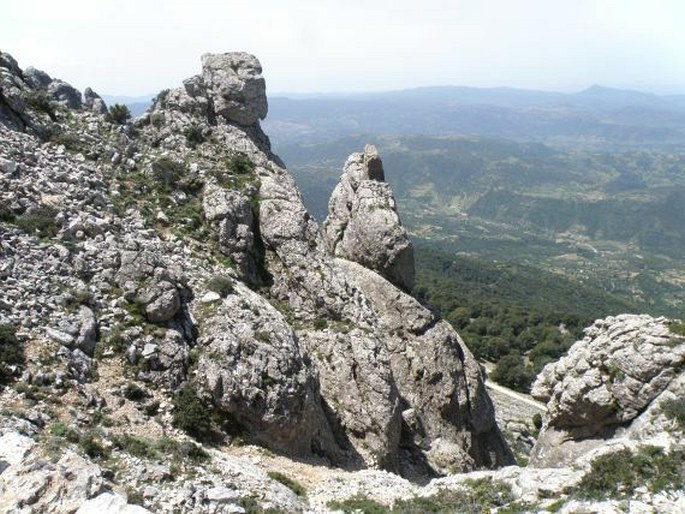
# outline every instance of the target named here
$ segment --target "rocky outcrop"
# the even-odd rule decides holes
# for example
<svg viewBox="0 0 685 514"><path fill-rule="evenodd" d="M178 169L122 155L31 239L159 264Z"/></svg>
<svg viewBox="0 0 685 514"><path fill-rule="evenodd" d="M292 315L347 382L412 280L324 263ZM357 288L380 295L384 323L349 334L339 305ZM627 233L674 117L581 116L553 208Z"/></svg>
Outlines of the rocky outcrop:
<svg viewBox="0 0 685 514"><path fill-rule="evenodd" d="M340 182L334 190L329 203L329 214L323 225L324 236L327 246L335 256L357 262L364 266L377 272L401 288L411 290L414 284L414 265L413 248L406 231L400 222L391 188L384 180L384 172L381 160L375 147L367 145L362 153L352 154L345 164Z"/></svg>
<svg viewBox="0 0 685 514"><path fill-rule="evenodd" d="M0 323L9 323L31 347L25 368L13 370L27 395L64 397L70 408L25 414L36 421L35 433L50 434L57 423L113 441L106 449L121 457L120 424L142 436L186 442L176 417L208 416L211 432L226 443L235 439L231 424L245 441L269 447L280 454L351 467L381 467L421 480L443 472L500 466L514 461L496 425L477 365L456 332L407 294L413 283L411 244L399 221L378 153L371 147L348 161L344 179L352 206L341 230L343 255L331 252L316 221L307 213L294 182L258 125L267 108L259 62L244 54L205 55L201 73L177 89L161 93L146 116L120 126L103 116L103 103L90 91L80 109L66 95L60 103L51 97L50 137L43 141L33 136L27 107L17 104L17 119L0 119L0 252ZM162 494L153 487L142 491L146 507L161 512L232 511L241 497L233 485L217 477L176 492L189 476L169 478L170 471L125 458L120 479L130 485L148 474L171 481ZM25 75L6 57L11 70L2 80L17 86L16 99L39 91L48 95L54 80L36 69ZM288 512L302 510L301 500L270 485L268 494L262 492L266 477L258 476L254 490ZM82 495L91 510L102 504L127 510L121 499L102 490ZM184 412L177 399L188 390L207 412ZM357 240L368 246L369 261L354 248ZM8 388L8 398L19 405L18 391ZM101 422L105 416L116 419L112 426ZM237 481L246 476L230 468Z"/></svg>
<svg viewBox="0 0 685 514"><path fill-rule="evenodd" d="M449 325L408 295L377 274L356 263L339 259L336 263L337 270L364 293L377 317L379 330L386 335L384 344L389 356L389 364L398 392L402 414L402 439L400 443L400 459L404 459L401 467L410 468L418 453L425 452L431 468L444 473L451 469L474 469L481 466L495 467L513 462L513 456L504 442L494 420L494 409L485 389L478 364L462 340Z"/></svg>
<svg viewBox="0 0 685 514"><path fill-rule="evenodd" d="M196 381L211 398L213 404L230 416L240 425L248 428L254 440L282 452L293 455L307 455L313 453L335 456L337 450L327 421L322 410L316 371L300 345L297 337L281 314L268 302L241 284L235 283L235 290L224 298L208 298L202 309L202 333L197 343L201 354L197 368Z"/></svg>
<svg viewBox="0 0 685 514"><path fill-rule="evenodd" d="M668 390L675 388L679 392L685 365L685 338L669 331L669 320L645 315L622 315L599 320L586 330L584 339L575 343L566 355L557 362L546 366L533 384L532 395L548 404L548 423L542 432L534 449L532 463L543 466L566 464L618 434L635 433L631 428L651 406L659 403L662 395L674 394Z"/></svg>

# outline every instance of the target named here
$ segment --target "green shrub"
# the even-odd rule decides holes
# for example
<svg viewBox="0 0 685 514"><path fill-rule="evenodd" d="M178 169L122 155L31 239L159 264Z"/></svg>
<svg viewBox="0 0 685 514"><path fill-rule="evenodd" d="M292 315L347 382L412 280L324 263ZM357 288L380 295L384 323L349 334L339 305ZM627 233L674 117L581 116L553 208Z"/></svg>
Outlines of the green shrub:
<svg viewBox="0 0 685 514"><path fill-rule="evenodd" d="M233 280L229 277L221 275L213 275L207 283L206 286L209 290L217 293L223 298L234 292Z"/></svg>
<svg viewBox="0 0 685 514"><path fill-rule="evenodd" d="M197 463L209 460L210 456L202 447L190 442L181 442L165 437L156 440L143 437L132 436L124 433L123 435L115 436L112 441L115 448L126 452L133 456L146 459L161 460L170 460L178 462L182 462L191 461Z"/></svg>
<svg viewBox="0 0 685 514"><path fill-rule="evenodd" d="M313 327L317 330L322 330L328 327L328 322L327 318L323 316L319 316L314 320Z"/></svg>
<svg viewBox="0 0 685 514"><path fill-rule="evenodd" d="M190 385L186 385L173 399L174 410L172 422L175 427L180 429L195 438L201 441L208 441L212 439L214 435L212 427L212 412L208 407L197 395L195 391Z"/></svg>
<svg viewBox="0 0 685 514"><path fill-rule="evenodd" d="M151 163L151 169L153 178L159 183L166 187L172 187L178 184L181 179L186 173L186 168L184 164L169 157L165 156Z"/></svg>
<svg viewBox="0 0 685 514"><path fill-rule="evenodd" d="M298 482L277 471L270 471L266 473L270 478L282 484L287 487L295 493L298 497L302 497L306 496L306 490L304 486Z"/></svg>
<svg viewBox="0 0 685 514"><path fill-rule="evenodd" d="M233 152L226 161L226 166L227 170L234 174L238 175L251 173L255 168L255 164L251 161L247 155L242 152Z"/></svg>
<svg viewBox="0 0 685 514"><path fill-rule="evenodd" d="M0 324L0 384L6 384L11 380L15 373L15 369L20 369L23 365L25 361L24 350L16 334L14 326L10 324Z"/></svg>
<svg viewBox="0 0 685 514"><path fill-rule="evenodd" d="M51 425L49 431L52 436L61 438L65 439L70 442L74 443L78 443L81 436L78 430L68 426L62 422L57 421Z"/></svg>
<svg viewBox="0 0 685 514"><path fill-rule="evenodd" d="M143 493L139 490L129 486L127 486L125 490L126 494L128 504L144 506L144 497Z"/></svg>
<svg viewBox="0 0 685 514"><path fill-rule="evenodd" d="M526 364L522 356L515 353L511 353L501 358L497 364L491 376L494 381L506 387L519 391L529 393L531 385L535 377L535 373L532 366Z"/></svg>
<svg viewBox="0 0 685 514"><path fill-rule="evenodd" d="M124 397L130 401L139 402L146 399L149 395L146 391L136 384L134 383L128 383L124 389L123 393Z"/></svg>
<svg viewBox="0 0 685 514"><path fill-rule="evenodd" d="M29 234L37 234L41 237L45 238L50 237L54 237L59 232L60 226L55 219L59 211L51 207L47 206L39 206L16 218L15 223L20 229Z"/></svg>
<svg viewBox="0 0 685 514"><path fill-rule="evenodd" d="M660 408L662 413L667 417L676 421L681 429L685 429L685 398L680 397L662 401Z"/></svg>
<svg viewBox="0 0 685 514"><path fill-rule="evenodd" d="M16 218L16 216L12 210L6 205L0 205L0 221L10 223L14 222Z"/></svg>
<svg viewBox="0 0 685 514"><path fill-rule="evenodd" d="M116 103L110 107L107 116L107 120L112 123L123 125L131 118L131 114L129 108L125 105L120 104Z"/></svg>
<svg viewBox="0 0 685 514"><path fill-rule="evenodd" d="M674 450L669 453L664 452L662 448L651 446L643 446L634 455L629 449L623 449L616 452L598 457L592 463L590 472L583 477L575 492L574 496L586 499L599 500L608 498L613 499L619 499L629 496L636 487L645 486L653 493L664 490L679 490L685 486L685 450Z"/></svg>
<svg viewBox="0 0 685 514"><path fill-rule="evenodd" d="M103 442L99 436L93 432L88 432L83 434L78 443L81 449L91 458L108 458L110 453L108 448L103 443Z"/></svg>
<svg viewBox="0 0 685 514"><path fill-rule="evenodd" d="M31 109L48 115L53 119L55 115L54 104L46 91L40 90L33 90L26 96L26 104Z"/></svg>
<svg viewBox="0 0 685 514"><path fill-rule="evenodd" d="M535 413L532 418L532 422L535 430L539 431L542 428L543 424L543 419L541 414L539 413Z"/></svg>
<svg viewBox="0 0 685 514"><path fill-rule="evenodd" d="M192 125L185 130L184 133L186 139L187 145L191 148L195 148L199 145L202 144L205 140L202 129L198 126Z"/></svg>

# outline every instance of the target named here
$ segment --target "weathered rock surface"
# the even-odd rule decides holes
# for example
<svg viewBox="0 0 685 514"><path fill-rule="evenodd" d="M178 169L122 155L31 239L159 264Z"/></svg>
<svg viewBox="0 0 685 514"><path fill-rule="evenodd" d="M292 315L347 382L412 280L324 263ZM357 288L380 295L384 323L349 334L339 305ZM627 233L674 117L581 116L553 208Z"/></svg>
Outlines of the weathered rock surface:
<svg viewBox="0 0 685 514"><path fill-rule="evenodd" d="M91 498L101 492L103 484L100 468L72 452L68 452L55 464L37 455L33 455L11 465L0 474L0 511L9 513L22 512L66 513L75 512L87 498Z"/></svg>
<svg viewBox="0 0 685 514"><path fill-rule="evenodd" d="M262 71L261 64L253 55L241 52L220 54L206 54L202 56L202 83L206 89L205 96L211 99L215 113L229 122L234 122L240 125L253 125L266 117L268 107L265 92L265 81L261 75ZM186 89L193 97L199 82L187 83Z"/></svg>
<svg viewBox="0 0 685 514"><path fill-rule="evenodd" d="M385 343L393 376L398 390L402 412L402 447L409 461L417 449L424 450L432 467L443 472L450 469L472 469L485 464L494 467L513 463L513 456L504 442L494 421L494 409L485 389L478 364L461 339L445 321L441 320L412 297L395 287L382 277L356 263L338 259L336 265L342 274L364 293L378 317L379 328L386 336Z"/></svg>
<svg viewBox="0 0 685 514"><path fill-rule="evenodd" d="M575 343L566 355L557 362L546 366L533 384L532 393L537 399L548 402L548 424L541 433L535 448L532 462L538 465L555 465L568 463L631 426L669 388L680 390L685 362L685 338L672 333L667 319L641 315L622 315L599 320L586 330L586 338Z"/></svg>
<svg viewBox="0 0 685 514"><path fill-rule="evenodd" d="M340 182L334 190L329 203L329 214L323 225L326 244L335 256L357 262L368 268L378 272L396 285L410 291L414 284L414 266L413 247L405 230L401 225L390 186L384 180L384 173L381 160L375 147L367 145L362 153L352 154L345 164Z"/></svg>
<svg viewBox="0 0 685 514"><path fill-rule="evenodd" d="M248 427L254 440L286 453L296 455L309 455L313 451L334 456L335 450L332 434L322 410L316 372L300 345L296 336L283 317L271 304L242 285L236 284L234 293L204 308L203 332L197 342L201 354L196 371L196 380L212 399L215 405L242 425Z"/></svg>
<svg viewBox="0 0 685 514"><path fill-rule="evenodd" d="M150 514L151 511L140 506L128 504L125 498L117 494L109 492L105 492L91 499L84 502L75 514Z"/></svg>
<svg viewBox="0 0 685 514"><path fill-rule="evenodd" d="M152 512L240 512L239 499L251 498L261 506L295 512L305 510L305 501L258 470L213 451L210 464L155 462L154 445L193 451L175 423L177 392L187 385L220 417L231 418L242 429L241 438L292 456L352 467L381 467L423 480L440 472L498 466L513 460L495 424L493 410L475 362L454 330L405 293L414 284L411 245L399 221L377 152L371 147L349 161L345 175L353 204L342 234L350 252L337 256L329 250L318 225L305 210L293 179L274 154L259 126L267 106L259 61L245 54L205 55L201 74L186 81L184 87L160 94L149 112L131 124L117 125L103 117L104 103L90 91L79 109L75 93L36 69L25 77L13 59L0 53L3 68L0 110L0 239L0 322L13 325L27 347L27 361L13 376L21 382L0 392L24 416L13 424L40 438L40 450L57 436L62 458L78 449L67 426L113 453L123 468L115 475L98 467L68 503L72 513L89 499L86 509L131 509L119 497L103 493L135 487ZM18 457L7 457L2 479L30 495L31 506L73 496L68 490L52 493L51 486L83 464L73 457L61 469L28 444ZM65 409L30 404L53 396L64 400ZM355 240L369 245L370 261L355 252ZM48 113L29 107L28 98L47 101ZM121 432L145 439L128 448ZM34 466L19 473L17 466Z"/></svg>

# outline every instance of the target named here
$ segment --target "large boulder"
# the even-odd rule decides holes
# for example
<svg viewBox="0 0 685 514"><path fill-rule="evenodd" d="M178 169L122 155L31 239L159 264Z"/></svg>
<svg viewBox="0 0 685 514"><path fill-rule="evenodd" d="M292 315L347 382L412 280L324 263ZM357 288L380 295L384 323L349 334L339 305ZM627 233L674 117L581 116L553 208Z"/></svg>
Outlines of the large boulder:
<svg viewBox="0 0 685 514"><path fill-rule="evenodd" d="M210 298L199 313L202 329L198 344L201 354L195 373L197 385L218 409L229 415L246 430L250 439L291 455L308 455L314 452L335 458L337 451L322 409L316 372L294 333L282 315L264 299L237 282L234 291L220 299Z"/></svg>
<svg viewBox="0 0 685 514"><path fill-rule="evenodd" d="M345 164L340 182L334 190L329 203L329 214L324 223L324 235L328 247L335 256L357 262L364 266L377 272L401 288L411 291L415 277L413 247L406 231L400 221L395 202L390 186L384 180L384 173L381 160L375 147L367 145L362 153L355 153L350 156Z"/></svg>
<svg viewBox="0 0 685 514"><path fill-rule="evenodd" d="M542 466L566 463L614 436L618 430L628 427L665 391L682 376L685 363L685 338L670 331L667 318L656 318L646 315L630 315L626 314L597 321L586 330L584 339L575 343L565 357L546 366L533 384L532 393L539 400L547 402L548 422L535 447L532 463Z"/></svg>

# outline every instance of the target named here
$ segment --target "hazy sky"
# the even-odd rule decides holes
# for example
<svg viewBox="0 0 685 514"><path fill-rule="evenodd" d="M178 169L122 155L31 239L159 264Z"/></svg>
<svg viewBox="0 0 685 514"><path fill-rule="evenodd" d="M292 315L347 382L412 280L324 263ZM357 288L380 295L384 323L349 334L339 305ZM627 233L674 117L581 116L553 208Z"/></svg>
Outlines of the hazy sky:
<svg viewBox="0 0 685 514"><path fill-rule="evenodd" d="M0 50L12 53L22 67L33 65L82 89L89 86L104 94L140 95L179 85L181 80L199 72L201 53L243 50L256 54L262 63L269 93L288 91L296 92L365 91L396 89L432 85L505 86L560 90L578 90L593 84L685 93L685 0L215 0L62 0L2 0L0 23Z"/></svg>

